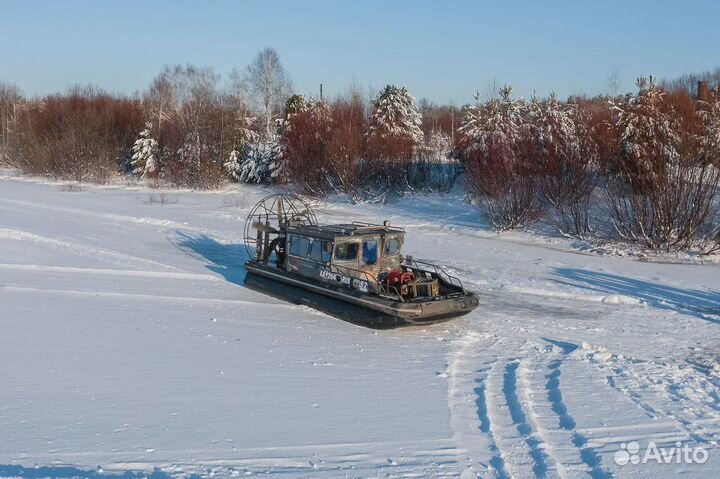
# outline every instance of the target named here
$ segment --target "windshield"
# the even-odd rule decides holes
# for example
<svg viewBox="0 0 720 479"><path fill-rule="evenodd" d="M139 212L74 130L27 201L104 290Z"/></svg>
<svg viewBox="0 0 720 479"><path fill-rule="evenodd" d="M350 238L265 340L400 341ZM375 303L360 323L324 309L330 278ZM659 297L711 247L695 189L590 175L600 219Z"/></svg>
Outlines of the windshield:
<svg viewBox="0 0 720 479"><path fill-rule="evenodd" d="M358 248L358 243L354 242L348 243L341 243L337 245L335 253L335 259L342 261L354 260L357 258Z"/></svg>
<svg viewBox="0 0 720 479"><path fill-rule="evenodd" d="M400 240L396 238L387 238L385 242L384 255L385 257L394 256L400 252L401 244Z"/></svg>

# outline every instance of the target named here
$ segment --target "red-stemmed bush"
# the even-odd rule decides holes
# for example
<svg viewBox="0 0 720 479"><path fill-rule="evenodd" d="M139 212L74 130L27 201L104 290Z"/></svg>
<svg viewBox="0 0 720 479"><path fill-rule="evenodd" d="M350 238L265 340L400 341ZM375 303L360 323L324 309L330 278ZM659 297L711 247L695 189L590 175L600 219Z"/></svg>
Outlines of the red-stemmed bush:
<svg viewBox="0 0 720 479"><path fill-rule="evenodd" d="M512 88L504 87L499 98L467 108L464 121L461 127L459 144L467 170L467 186L480 203L483 214L496 230L502 231L532 224L541 216L542 210L538 197L538 168L530 159L536 156L537 138L533 125L529 122L526 102L511 99Z"/></svg>
<svg viewBox="0 0 720 479"><path fill-rule="evenodd" d="M539 193L549 218L562 234L586 239L591 232L590 205L592 195L599 182L600 176L598 165L598 147L591 134L588 122L588 113L579 104L561 104L552 95L548 100L532 102L531 115L537 137L537 148L534 149L531 161L538 166Z"/></svg>
<svg viewBox="0 0 720 479"><path fill-rule="evenodd" d="M113 96L91 88L81 89L76 88L68 94L51 96L25 104L18 114L16 133L13 138L16 145L14 163L31 174L46 175L82 181L106 181L112 175L118 172L129 154L135 134L143 127L143 112L139 100Z"/></svg>
<svg viewBox="0 0 720 479"><path fill-rule="evenodd" d="M610 212L616 230L621 237L642 244L651 249L678 250L693 247L700 242L716 211L720 176L714 165L717 161L717 143L707 141L718 121L712 110L703 112L702 105L683 92L667 92L658 88L650 81L642 79L638 83L641 92L616 106L621 146L617 161L610 173L606 190Z"/></svg>

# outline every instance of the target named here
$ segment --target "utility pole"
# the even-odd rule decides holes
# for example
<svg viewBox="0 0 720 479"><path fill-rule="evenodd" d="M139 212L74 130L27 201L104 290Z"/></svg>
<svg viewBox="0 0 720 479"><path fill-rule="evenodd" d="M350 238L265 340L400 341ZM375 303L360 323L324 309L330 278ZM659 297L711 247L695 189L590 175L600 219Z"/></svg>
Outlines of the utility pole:
<svg viewBox="0 0 720 479"><path fill-rule="evenodd" d="M455 143L455 110L454 106L452 107L451 108L451 141L454 146Z"/></svg>
<svg viewBox="0 0 720 479"><path fill-rule="evenodd" d="M323 99L323 85L324 84L320 83L320 100L322 103Z"/></svg>

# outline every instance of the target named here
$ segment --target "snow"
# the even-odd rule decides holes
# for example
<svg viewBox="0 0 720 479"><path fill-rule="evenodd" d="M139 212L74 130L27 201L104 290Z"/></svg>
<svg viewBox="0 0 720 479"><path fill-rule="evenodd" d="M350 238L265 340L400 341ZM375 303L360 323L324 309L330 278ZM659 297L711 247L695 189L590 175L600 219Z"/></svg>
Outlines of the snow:
<svg viewBox="0 0 720 479"><path fill-rule="evenodd" d="M618 477L709 477L717 470L720 423L720 295L717 265L658 263L578 251L569 240L552 240L520 231L498 236L479 220L475 210L455 196L421 195L392 203L353 205L336 196L314 206L320 222L388 220L408 230L405 253L441 263L481 296L481 307L470 315L433 326L378 331L346 323L305 306L289 304L244 287L243 218L256 201L274 190L242 184L218 192L164 191L122 185L82 186L80 192L6 172L0 179L0 477L110 477L128 470L124 477L231 477L263 474L280 477ZM677 441L709 451L706 464L616 464L612 457L629 441L673 448ZM147 202L149 195L165 193L177 202Z"/></svg>

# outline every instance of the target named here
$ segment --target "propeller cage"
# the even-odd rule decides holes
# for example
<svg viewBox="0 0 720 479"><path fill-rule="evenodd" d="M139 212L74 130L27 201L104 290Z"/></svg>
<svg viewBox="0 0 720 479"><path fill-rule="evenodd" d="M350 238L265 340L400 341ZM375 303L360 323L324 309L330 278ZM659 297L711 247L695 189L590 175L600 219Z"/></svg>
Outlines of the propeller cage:
<svg viewBox="0 0 720 479"><path fill-rule="evenodd" d="M295 194L274 194L266 197L259 201L249 213L245 223L244 234L244 240L247 254L249 259L254 259L262 264L266 264L277 247L284 247L285 228L289 225L317 225L317 219L309 204Z"/></svg>

